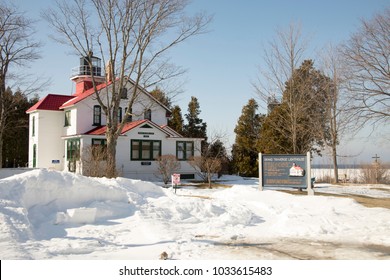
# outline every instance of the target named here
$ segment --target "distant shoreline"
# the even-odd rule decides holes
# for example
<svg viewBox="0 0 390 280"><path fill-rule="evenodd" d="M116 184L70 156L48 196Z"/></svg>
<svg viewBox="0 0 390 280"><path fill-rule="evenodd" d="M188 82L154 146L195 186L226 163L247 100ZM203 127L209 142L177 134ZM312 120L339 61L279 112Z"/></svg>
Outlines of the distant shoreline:
<svg viewBox="0 0 390 280"><path fill-rule="evenodd" d="M338 164L338 169L359 169L367 167L367 166L373 164L367 163L369 164ZM311 167L313 169L333 169L333 165L331 164L312 164ZM381 163L381 168L389 168L390 170L390 163Z"/></svg>

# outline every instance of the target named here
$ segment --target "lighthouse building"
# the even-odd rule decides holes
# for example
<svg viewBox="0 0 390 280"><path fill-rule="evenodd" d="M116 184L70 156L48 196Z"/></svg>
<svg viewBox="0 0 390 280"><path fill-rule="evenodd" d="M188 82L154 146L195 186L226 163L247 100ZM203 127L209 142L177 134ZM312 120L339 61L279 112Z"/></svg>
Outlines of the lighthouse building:
<svg viewBox="0 0 390 280"><path fill-rule="evenodd" d="M102 74L101 61L98 57L89 56L80 58L80 65L72 70L71 80L75 83L75 93L71 95L48 94L28 110L29 118L29 168L47 168L89 175L94 155L94 148L99 147L104 150L106 143L106 117L96 97L93 81L100 94L106 94L109 99L114 81L110 81ZM118 115L118 120L127 119L118 139L116 152L117 166L120 176L139 179L154 180L158 179L158 170L157 159L162 155L174 155L180 162L180 168L177 172L184 178L195 178L195 171L188 162L193 156L200 155L201 138L185 138L168 126L168 121L171 111L143 88L138 88L137 97L131 109L131 114L127 114L126 109L133 92L134 82L129 79L125 86L120 89L121 100ZM104 166L104 158L100 158L98 165Z"/></svg>

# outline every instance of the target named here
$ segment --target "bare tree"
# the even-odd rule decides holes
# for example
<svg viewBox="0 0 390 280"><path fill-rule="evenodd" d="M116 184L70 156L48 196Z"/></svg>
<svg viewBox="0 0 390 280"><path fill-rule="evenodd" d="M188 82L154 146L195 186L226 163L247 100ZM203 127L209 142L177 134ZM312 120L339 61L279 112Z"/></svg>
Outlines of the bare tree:
<svg viewBox="0 0 390 280"><path fill-rule="evenodd" d="M220 159L203 156L194 156L189 162L193 168L197 171L197 173L203 180L203 181L208 183L209 188L211 188L211 183L213 175L219 172L221 169L222 164Z"/></svg>
<svg viewBox="0 0 390 280"><path fill-rule="evenodd" d="M314 68L314 64L312 60L305 60L299 68L294 70L291 78L286 83L286 87L282 99L279 104L269 112L264 121L260 133L259 145L259 150L268 153L304 154L309 151L321 154L321 150L324 145L324 136L328 137L329 126L325 117L326 115L327 89L330 83L330 79Z"/></svg>
<svg viewBox="0 0 390 280"><path fill-rule="evenodd" d="M350 100L348 96L347 81L345 75L345 67L339 51L340 50L330 45L321 53L321 69L324 74L330 78L330 83L325 84L326 98L325 106L326 104L326 116L329 126L328 135L323 136L325 144L330 148L333 165L334 180L337 184L339 180L338 171L338 161L337 163L338 152L337 148L341 141L344 135L355 130L356 128L356 122L352 121L353 116L351 115L351 111L347 109L349 105Z"/></svg>
<svg viewBox="0 0 390 280"><path fill-rule="evenodd" d="M82 165L82 174L86 176L97 177L103 177L105 173L107 153L105 147L102 145L89 145L89 146L83 148L83 156L81 157Z"/></svg>
<svg viewBox="0 0 390 280"><path fill-rule="evenodd" d="M362 166L361 173L359 179L362 183L373 184L388 184L390 181L390 175L388 169L384 165L379 162L374 162L373 164L369 164Z"/></svg>
<svg viewBox="0 0 390 280"><path fill-rule="evenodd" d="M348 70L347 74L349 79L349 91L354 102L350 104L357 118L364 122L370 121L375 124L388 122L390 118L390 9L386 9L382 13L378 14L371 20L362 20L360 30L352 36L348 42L344 45L342 50Z"/></svg>
<svg viewBox="0 0 390 280"><path fill-rule="evenodd" d="M174 155L161 155L157 160L158 169L158 173L160 174L165 185L170 181L171 177L171 175L175 172L180 169L181 165L180 163Z"/></svg>
<svg viewBox="0 0 390 280"><path fill-rule="evenodd" d="M190 159L189 163L197 172L198 176L202 178L204 182L208 182L209 188L211 188L212 177L216 174L221 171L223 162L226 157L226 150L224 147L222 140L225 137L221 135L216 135L209 137L209 142L203 145L200 156L196 156Z"/></svg>
<svg viewBox="0 0 390 280"><path fill-rule="evenodd" d="M286 81L290 79L295 69L297 69L304 59L304 55L309 41L303 36L300 24L295 23L291 23L287 29L280 29L276 30L276 37L264 47L264 63L259 66L259 75L256 81L252 83L253 86L260 99L266 104L270 98L281 100L285 87Z"/></svg>
<svg viewBox="0 0 390 280"><path fill-rule="evenodd" d="M273 135L278 135L289 140L289 147L280 146L280 143L273 143L274 147L279 146L284 152L296 154L302 152L299 146L300 137L299 136L302 130L301 122L306 116L308 109L314 107L313 101L316 101L316 96L312 96L304 93L310 91L310 85L303 83L294 85L299 82L297 78L293 78L300 65L303 65L304 57L308 41L302 34L300 25L291 23L288 29L284 30L277 30L275 38L264 51L264 64L259 68L260 75L257 81L253 85L257 94L264 104L268 105L268 113L275 109L277 105L283 103L283 107L278 108L272 115L278 114L278 117L267 118L265 127L269 129L274 130ZM302 129L308 130L309 126ZM274 103L271 107L270 101Z"/></svg>
<svg viewBox="0 0 390 280"><path fill-rule="evenodd" d="M33 38L35 32L33 28L34 22L26 17L24 13L18 11L15 7L10 4L0 1L0 169L2 166L2 151L3 141L6 125L17 104L18 100L7 98L6 91L12 80L16 78L16 73L20 67L24 67L35 60L39 58L38 51L40 44L34 41Z"/></svg>
<svg viewBox="0 0 390 280"><path fill-rule="evenodd" d="M98 52L103 59L103 63L110 66L106 76L116 81L104 90L98 92L92 70L91 75L97 99L107 119L107 128L106 132L107 144L107 164L106 177L116 177L116 150L117 140L126 121L125 117L120 124L117 117L120 101L120 89L132 80L132 90L127 107L127 112L131 112L132 105L136 102L141 91L140 86L155 85L159 82L174 77L182 73L182 69L173 67L163 55L175 46L192 37L204 32L211 18L203 13L191 17L185 16L184 11L188 2L184 0L138 0L134 1L122 0L65 0L57 3L56 9L48 9L43 16L58 34L56 40L71 47L81 57L91 57L93 52ZM90 68L93 61L89 58Z"/></svg>

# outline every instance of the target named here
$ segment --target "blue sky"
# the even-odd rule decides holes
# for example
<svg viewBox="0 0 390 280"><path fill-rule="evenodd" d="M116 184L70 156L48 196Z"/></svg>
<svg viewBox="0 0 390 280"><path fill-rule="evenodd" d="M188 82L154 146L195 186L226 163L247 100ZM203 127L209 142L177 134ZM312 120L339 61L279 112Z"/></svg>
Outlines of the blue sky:
<svg viewBox="0 0 390 280"><path fill-rule="evenodd" d="M234 128L241 113L242 108L250 98L257 98L251 83L257 77L257 67L262 64L263 46L275 38L276 29L285 28L292 22L300 22L304 36L310 37L309 51L306 58L315 60L319 51L328 43L336 45L348 39L350 35L358 30L360 18L368 19L378 12L390 6L390 0L330 0L324 1L292 0L193 0L187 9L190 13L204 11L215 16L209 28L209 33L194 38L169 52L173 62L189 70L185 76L184 92L176 98L176 104L180 105L184 114L191 96L197 96L202 110L200 117L208 123L208 131L227 134L229 143L234 144ZM69 54L71 50L48 39L50 31L45 22L40 21L37 35L44 44L42 51L43 58L31 66L34 73L51 78L52 84L41 96L51 93L72 94L74 87L69 79L72 68L78 65L78 57ZM359 163L370 158L377 153L382 160L390 162L390 149L389 136L385 139L379 136L365 137L368 132L364 131L353 141L345 142L342 148L345 154L354 154L358 157L342 159L348 163ZM39 19L39 13L41 9L54 4L52 0L12 0L32 18Z"/></svg>

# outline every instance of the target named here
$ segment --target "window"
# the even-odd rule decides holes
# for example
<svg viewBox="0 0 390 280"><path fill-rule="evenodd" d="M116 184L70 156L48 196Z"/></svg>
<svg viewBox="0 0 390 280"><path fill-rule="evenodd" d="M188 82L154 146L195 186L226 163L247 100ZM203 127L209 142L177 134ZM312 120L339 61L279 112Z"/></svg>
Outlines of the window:
<svg viewBox="0 0 390 280"><path fill-rule="evenodd" d="M183 141L178 141L176 144L176 155L179 161L180 160L189 160L194 154L194 142L190 141L185 142Z"/></svg>
<svg viewBox="0 0 390 280"><path fill-rule="evenodd" d="M36 144L33 144L33 168L36 168L37 154L37 148Z"/></svg>
<svg viewBox="0 0 390 280"><path fill-rule="evenodd" d="M101 107L99 105L95 105L93 109L93 125L97 125L97 126L101 125Z"/></svg>
<svg viewBox="0 0 390 280"><path fill-rule="evenodd" d="M127 99L128 98L127 95L127 87L126 89L125 87L121 89L120 93L121 99Z"/></svg>
<svg viewBox="0 0 390 280"><path fill-rule="evenodd" d="M126 122L132 122L132 109L130 109L130 113L128 115L127 112L127 108L125 108L125 112Z"/></svg>
<svg viewBox="0 0 390 280"><path fill-rule="evenodd" d="M119 107L118 110L118 123L121 123L122 121L122 107Z"/></svg>
<svg viewBox="0 0 390 280"><path fill-rule="evenodd" d="M32 119L32 136L35 136L35 116L33 116Z"/></svg>
<svg viewBox="0 0 390 280"><path fill-rule="evenodd" d="M131 160L156 160L161 154L161 141L159 140L131 140Z"/></svg>
<svg viewBox="0 0 390 280"><path fill-rule="evenodd" d="M144 119L146 119L151 121L151 116L152 114L151 109L149 109L145 111L144 114Z"/></svg>
<svg viewBox="0 0 390 280"><path fill-rule="evenodd" d="M65 111L65 121L64 126L67 127L65 126L70 126L71 124L71 111L69 110L67 111Z"/></svg>
<svg viewBox="0 0 390 280"><path fill-rule="evenodd" d="M80 139L71 139L67 140L67 160L70 161L74 161L79 160L80 156Z"/></svg>
<svg viewBox="0 0 390 280"><path fill-rule="evenodd" d="M107 140L105 139L92 139L92 153L93 159L98 160L106 160L107 158Z"/></svg>
<svg viewBox="0 0 390 280"><path fill-rule="evenodd" d="M193 174L180 174L180 178L184 180L196 179L195 178L195 174L191 173Z"/></svg>
<svg viewBox="0 0 390 280"><path fill-rule="evenodd" d="M145 111L144 114L144 119L150 120L150 122L152 117L152 113L151 109L149 109Z"/></svg>
<svg viewBox="0 0 390 280"><path fill-rule="evenodd" d="M92 139L92 144L93 146L100 145L106 146L107 142L107 140L105 139Z"/></svg>

